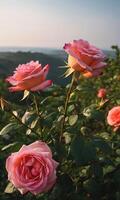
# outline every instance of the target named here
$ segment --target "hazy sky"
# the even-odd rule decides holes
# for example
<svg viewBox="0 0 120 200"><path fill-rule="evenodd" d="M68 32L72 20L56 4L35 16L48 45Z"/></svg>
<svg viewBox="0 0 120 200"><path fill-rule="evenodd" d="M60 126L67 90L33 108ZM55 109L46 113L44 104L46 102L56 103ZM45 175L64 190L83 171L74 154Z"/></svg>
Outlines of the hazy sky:
<svg viewBox="0 0 120 200"><path fill-rule="evenodd" d="M85 39L101 48L110 48L111 44L116 44L120 45L120 0L0 0L0 46L26 46L49 47L55 47L62 48L65 42L68 42L72 40L81 38Z"/></svg>

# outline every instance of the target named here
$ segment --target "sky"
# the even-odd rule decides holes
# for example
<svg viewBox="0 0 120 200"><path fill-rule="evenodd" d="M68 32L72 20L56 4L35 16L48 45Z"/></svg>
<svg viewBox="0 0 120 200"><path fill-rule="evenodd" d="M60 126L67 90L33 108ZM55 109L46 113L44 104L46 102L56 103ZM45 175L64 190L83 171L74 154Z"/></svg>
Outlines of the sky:
<svg viewBox="0 0 120 200"><path fill-rule="evenodd" d="M79 39L81 38L86 40L100 48L109 49L113 45L120 45L120 0L0 0L0 46L9 46L32 47L39 47L62 48L65 43L70 42L75 39Z"/></svg>

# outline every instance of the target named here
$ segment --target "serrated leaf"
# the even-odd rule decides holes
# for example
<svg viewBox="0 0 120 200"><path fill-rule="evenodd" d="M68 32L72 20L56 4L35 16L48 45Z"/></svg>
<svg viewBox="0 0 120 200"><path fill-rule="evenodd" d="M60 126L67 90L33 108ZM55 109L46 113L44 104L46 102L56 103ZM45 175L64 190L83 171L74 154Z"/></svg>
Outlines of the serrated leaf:
<svg viewBox="0 0 120 200"><path fill-rule="evenodd" d="M69 125L72 126L76 123L78 119L78 115L71 115L69 118Z"/></svg>
<svg viewBox="0 0 120 200"><path fill-rule="evenodd" d="M27 90L25 90L24 93L23 98L20 100L23 101L28 95L29 97L30 92Z"/></svg>

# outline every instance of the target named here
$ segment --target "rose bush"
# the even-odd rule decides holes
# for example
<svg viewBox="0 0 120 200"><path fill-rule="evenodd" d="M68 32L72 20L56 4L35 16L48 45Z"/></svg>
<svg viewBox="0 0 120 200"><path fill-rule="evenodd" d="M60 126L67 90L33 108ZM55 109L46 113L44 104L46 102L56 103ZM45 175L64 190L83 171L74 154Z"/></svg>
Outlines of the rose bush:
<svg viewBox="0 0 120 200"><path fill-rule="evenodd" d="M47 87L49 87L52 83L52 81L50 80L46 80L46 77L49 71L49 65L46 65L43 69L42 66L38 61L31 61L31 62L24 64L18 66L14 72L13 76L8 76L10 77L6 78L6 81L13 85L13 87L9 87L9 91L13 92L25 90L36 91L43 90Z"/></svg>
<svg viewBox="0 0 120 200"><path fill-rule="evenodd" d="M40 141L37 141L29 145L23 145L21 149L17 152L13 153L7 158L6 163L6 167L8 174L8 178L19 191L23 194L29 191L30 192L34 194L37 194L42 192L46 192L52 188L56 181L56 169L58 165L58 163L52 159L52 153L49 147L45 143Z"/></svg>
<svg viewBox="0 0 120 200"><path fill-rule="evenodd" d="M106 65L105 61L104 63L105 57L105 56L103 52L99 49L92 45L87 42L87 41L81 39L79 40L74 40L74 41L70 43L66 43L63 48L67 52L69 56L68 57L68 66L77 71L81 72L84 75L82 76L88 77L99 76L102 72L103 69Z"/></svg>
<svg viewBox="0 0 120 200"><path fill-rule="evenodd" d="M86 79L74 70L73 71L72 79L70 84L64 87L53 85L50 89L43 92L29 92L28 96L20 101L18 95L16 102L8 98L8 96L2 96L0 103L1 104L0 117L0 151L1 149L0 160L1 164L0 166L1 180L0 184L1 188L0 195L0 199L6 200L11 199L18 200L16 199L30 200L34 199L49 200L64 200L68 199L73 200L94 200L98 199L105 200L110 200L119 199L120 195L120 139L119 128L117 133L113 131L110 124L106 123L107 116L110 109L120 105L120 99L119 92L120 88L119 79L120 69L119 65L120 61L120 52L117 48L116 56L106 60L108 67L105 68L103 75L92 79ZM106 88L107 94L107 99L98 99L97 93L99 88ZM113 128L117 123L117 129L119 126L119 112L115 112L112 120L114 121ZM26 194L21 196L20 192L12 186ZM8 178L14 185L7 181L7 172ZM24 144L32 144L26 146L20 147ZM5 169L5 161L7 157L6 165L7 171ZM59 169L57 166L56 160L59 162ZM47 145L51 146L52 152ZM37 193L37 197L32 195ZM38 141L36 144L34 141ZM53 153L54 160L52 157ZM7 102L7 107L5 102ZM57 172L57 181L56 179Z"/></svg>

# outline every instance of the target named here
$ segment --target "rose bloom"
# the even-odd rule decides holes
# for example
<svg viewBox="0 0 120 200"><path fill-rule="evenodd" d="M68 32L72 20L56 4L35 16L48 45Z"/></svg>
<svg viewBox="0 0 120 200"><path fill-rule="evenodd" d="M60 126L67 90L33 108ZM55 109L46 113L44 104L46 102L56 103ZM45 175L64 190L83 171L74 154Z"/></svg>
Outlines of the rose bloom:
<svg viewBox="0 0 120 200"><path fill-rule="evenodd" d="M102 72L102 70L106 65L105 61L104 63L105 57L105 56L103 52L99 49L92 45L87 42L87 41L81 39L79 40L75 40L72 42L64 45L64 49L68 54L68 66L72 68L75 71L81 72L82 73L84 77L92 77L99 76Z"/></svg>
<svg viewBox="0 0 120 200"><path fill-rule="evenodd" d="M18 66L14 72L13 76L9 76L6 80L8 82L12 85L13 85L13 87L9 87L9 91L13 92L25 90L32 91L36 91L43 90L47 87L49 87L52 83L52 81L50 80L46 80L46 76L47 76L49 70L49 66L48 64L44 67L42 69L42 65L38 62L40 61L32 61L30 62L25 64L21 64Z"/></svg>
<svg viewBox="0 0 120 200"><path fill-rule="evenodd" d="M105 98L106 96L106 89L104 88L102 88L98 90L98 92L97 97L100 98Z"/></svg>
<svg viewBox="0 0 120 200"><path fill-rule="evenodd" d="M120 127L120 106L115 106L117 107L113 107L108 113L107 120L108 124L114 127Z"/></svg>
<svg viewBox="0 0 120 200"><path fill-rule="evenodd" d="M39 141L37 141L29 145L23 145L19 151L11 154L7 159L6 162L6 167L8 174L8 178L17 189L23 194L29 191L30 192L36 195L36 194L44 192L46 192L52 188L56 181L56 169L58 165L56 161L52 159L52 154L50 149L46 143Z"/></svg>

